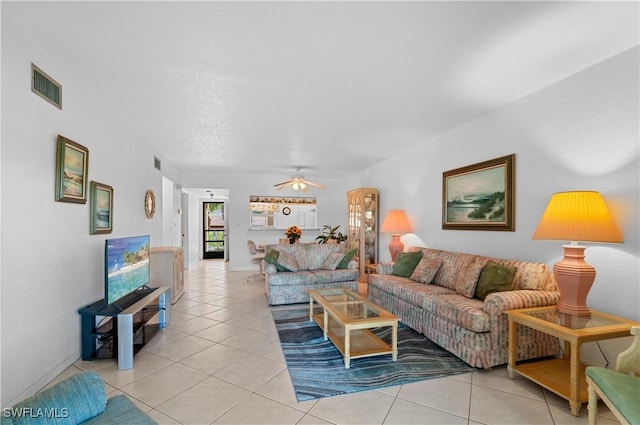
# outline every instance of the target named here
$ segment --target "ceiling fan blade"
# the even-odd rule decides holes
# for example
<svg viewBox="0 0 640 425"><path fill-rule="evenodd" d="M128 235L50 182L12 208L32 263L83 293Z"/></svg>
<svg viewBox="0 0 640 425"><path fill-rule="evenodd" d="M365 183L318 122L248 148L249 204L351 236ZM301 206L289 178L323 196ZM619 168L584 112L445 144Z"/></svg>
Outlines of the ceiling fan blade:
<svg viewBox="0 0 640 425"><path fill-rule="evenodd" d="M283 187L289 185L293 184L295 182L292 180L288 180L290 181L287 181L279 183L273 185L274 187L281 186Z"/></svg>
<svg viewBox="0 0 640 425"><path fill-rule="evenodd" d="M308 191L310 186L321 189L327 188L324 185L306 180L304 176L300 174L301 167L295 167L296 173L290 180L272 185L278 190L291 186L295 191L300 190L306 192Z"/></svg>
<svg viewBox="0 0 640 425"><path fill-rule="evenodd" d="M317 183L316 183L309 181L305 180L305 182L306 184L317 188L324 189L327 187L321 184Z"/></svg>

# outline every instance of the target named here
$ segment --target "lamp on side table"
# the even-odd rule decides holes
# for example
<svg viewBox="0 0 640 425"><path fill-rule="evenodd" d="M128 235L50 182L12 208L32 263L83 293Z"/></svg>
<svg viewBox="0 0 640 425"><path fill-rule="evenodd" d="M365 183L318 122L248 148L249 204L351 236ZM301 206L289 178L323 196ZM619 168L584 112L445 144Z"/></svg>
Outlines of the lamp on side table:
<svg viewBox="0 0 640 425"><path fill-rule="evenodd" d="M412 232L412 228L409 222L406 214L404 210L389 210L386 215L380 230L381 232L392 233L392 240L389 245L389 249L391 256L391 260L394 262L398 253L404 251L404 244L400 239L401 233L408 233Z"/></svg>
<svg viewBox="0 0 640 425"><path fill-rule="evenodd" d="M589 315L590 311L586 305L586 298L595 278L596 273L594 267L584 261L586 246L579 245L577 241L590 242L623 243L623 238L622 234L614 222L600 194L593 191L575 191L557 193L552 196L534 233L532 239L537 240L559 240L572 241L570 245L564 245L564 259L554 265L554 272L561 296L560 301L557 305L558 311L579 316Z"/></svg>

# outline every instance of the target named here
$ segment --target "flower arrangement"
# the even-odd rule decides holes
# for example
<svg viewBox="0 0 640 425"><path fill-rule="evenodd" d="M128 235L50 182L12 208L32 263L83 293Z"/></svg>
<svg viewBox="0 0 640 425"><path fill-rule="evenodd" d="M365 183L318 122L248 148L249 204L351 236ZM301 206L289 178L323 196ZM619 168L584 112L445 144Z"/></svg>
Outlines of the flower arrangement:
<svg viewBox="0 0 640 425"><path fill-rule="evenodd" d="M290 240L291 243L293 243L302 236L302 232L300 228L294 225L286 229L285 233L286 237Z"/></svg>

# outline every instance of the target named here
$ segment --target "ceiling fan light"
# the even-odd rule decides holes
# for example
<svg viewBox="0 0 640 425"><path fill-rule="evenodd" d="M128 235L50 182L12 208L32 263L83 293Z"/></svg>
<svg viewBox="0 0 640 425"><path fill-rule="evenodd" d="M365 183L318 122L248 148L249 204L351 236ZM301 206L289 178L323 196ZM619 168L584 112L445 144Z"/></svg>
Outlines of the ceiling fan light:
<svg viewBox="0 0 640 425"><path fill-rule="evenodd" d="M301 183L299 185L300 189L304 190L306 186L307 185L303 182L299 182Z"/></svg>
<svg viewBox="0 0 640 425"><path fill-rule="evenodd" d="M297 182L294 182L293 186L292 184L292 188L295 190L298 190L299 188L299 186Z"/></svg>

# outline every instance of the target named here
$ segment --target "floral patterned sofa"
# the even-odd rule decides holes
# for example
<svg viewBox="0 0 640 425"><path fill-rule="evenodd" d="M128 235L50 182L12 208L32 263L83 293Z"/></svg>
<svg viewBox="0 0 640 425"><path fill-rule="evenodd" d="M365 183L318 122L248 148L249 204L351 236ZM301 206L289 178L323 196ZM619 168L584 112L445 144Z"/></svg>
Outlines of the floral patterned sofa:
<svg viewBox="0 0 640 425"><path fill-rule="evenodd" d="M358 286L357 281L359 271L357 262L353 260L354 251L347 252L344 245L336 244L297 243L291 244L266 245L265 259L263 263L265 275L265 291L269 305L300 303L309 301L308 290L327 288L344 287L357 291Z"/></svg>
<svg viewBox="0 0 640 425"><path fill-rule="evenodd" d="M368 297L372 301L397 315L401 321L457 356L473 367L486 368L508 362L508 320L504 310L553 305L559 301L558 287L554 277L545 264L493 258L426 248L412 247L409 252L422 252L420 264L409 278L391 274L393 267L390 263L377 265L377 274L369 275ZM558 339L521 325L517 329L518 346L517 359L521 360L554 355L560 351ZM489 293L483 300L476 297L478 282L484 269L490 262L515 271L511 290ZM432 264L430 282L424 282L414 276L423 263Z"/></svg>

